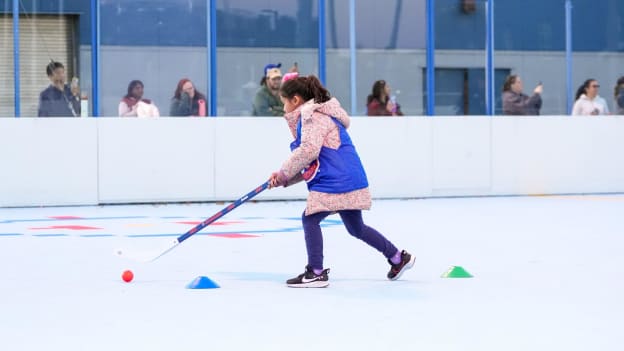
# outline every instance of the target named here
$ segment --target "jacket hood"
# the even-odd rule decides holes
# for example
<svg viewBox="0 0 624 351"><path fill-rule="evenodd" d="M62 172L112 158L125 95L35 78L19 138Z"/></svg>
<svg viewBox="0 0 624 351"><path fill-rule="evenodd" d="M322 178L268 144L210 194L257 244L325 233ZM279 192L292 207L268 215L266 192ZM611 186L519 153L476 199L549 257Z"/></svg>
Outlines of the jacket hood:
<svg viewBox="0 0 624 351"><path fill-rule="evenodd" d="M296 137L296 127L300 118L306 119L307 118L312 118L314 113L320 113L331 117L335 117L345 128L348 128L350 124L350 118L345 110L341 106L339 101L335 98L332 98L326 102L318 104L313 101L312 99L301 105L292 111L284 114L284 116L289 126L289 128L294 137Z"/></svg>

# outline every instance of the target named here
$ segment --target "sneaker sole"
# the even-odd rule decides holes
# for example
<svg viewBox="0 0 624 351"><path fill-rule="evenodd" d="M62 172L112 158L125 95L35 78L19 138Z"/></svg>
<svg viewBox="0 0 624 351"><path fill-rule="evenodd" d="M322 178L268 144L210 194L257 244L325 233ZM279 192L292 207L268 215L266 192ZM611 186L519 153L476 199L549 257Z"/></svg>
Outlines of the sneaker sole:
<svg viewBox="0 0 624 351"><path fill-rule="evenodd" d="M412 268L413 267L415 263L415 259L416 259L414 255L413 254L410 260L401 270L393 279L389 279L393 281L395 280L398 280L405 271Z"/></svg>
<svg viewBox="0 0 624 351"><path fill-rule="evenodd" d="M324 288L328 286L330 282L326 281L313 281L313 282L297 284L287 284L288 287L295 288Z"/></svg>

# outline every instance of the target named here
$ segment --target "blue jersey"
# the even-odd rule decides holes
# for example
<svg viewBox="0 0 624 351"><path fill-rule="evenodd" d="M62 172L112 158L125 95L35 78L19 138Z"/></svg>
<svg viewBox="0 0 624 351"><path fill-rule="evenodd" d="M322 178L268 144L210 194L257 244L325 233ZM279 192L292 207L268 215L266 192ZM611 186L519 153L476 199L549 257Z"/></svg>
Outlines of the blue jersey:
<svg viewBox="0 0 624 351"><path fill-rule="evenodd" d="M303 176L307 183L308 189L325 193L344 193L368 187L368 181L362 164L349 135L344 127L339 121L332 117L332 119L339 129L341 144L337 150L329 148L323 146L320 151L319 158L313 162L302 171ZM300 146L301 142L301 120L299 120L297 127L297 134L296 138L290 145L291 151Z"/></svg>

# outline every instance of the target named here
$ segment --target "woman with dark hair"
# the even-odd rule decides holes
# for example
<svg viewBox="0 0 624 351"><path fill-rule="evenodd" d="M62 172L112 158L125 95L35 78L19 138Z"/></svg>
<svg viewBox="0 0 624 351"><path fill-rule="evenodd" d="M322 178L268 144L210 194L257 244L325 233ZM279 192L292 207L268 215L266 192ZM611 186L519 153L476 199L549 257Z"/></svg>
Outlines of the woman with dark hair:
<svg viewBox="0 0 624 351"><path fill-rule="evenodd" d="M523 90L523 85L522 81L518 75L509 75L504 82L502 95L503 111L503 115L539 115L542 104L541 93L542 95L543 87L541 83L537 85L530 97L522 92Z"/></svg>
<svg viewBox="0 0 624 351"><path fill-rule="evenodd" d="M403 114L399 104L395 102L395 97L390 95L391 90L389 85L383 80L377 80L373 85L371 94L367 98L367 116L402 116Z"/></svg>
<svg viewBox="0 0 624 351"><path fill-rule="evenodd" d="M396 280L408 269L414 265L415 257L404 250L400 250L376 230L364 224L361 211L370 209L371 199L366 174L352 141L347 131L350 123L350 118L337 99L332 98L330 94L315 76L289 78L281 84L280 93L285 112L284 116L294 139L290 146L292 152L279 171L273 172L270 177L270 187L287 186L305 179L309 192L307 203L302 218L308 259L305 272L286 282L289 287L313 287L318 288L328 286L328 269L323 269L323 239L320 222L333 213L339 214L349 234L363 241L383 254L391 266L386 278Z"/></svg>
<svg viewBox="0 0 624 351"><path fill-rule="evenodd" d="M617 80L617 81L616 85L614 89L614 95L616 103L616 114L620 115L624 115L624 75Z"/></svg>
<svg viewBox="0 0 624 351"><path fill-rule="evenodd" d="M183 78L178 83L172 99L172 104L170 110L170 116L206 116L206 99L205 95L196 90L193 83L188 78Z"/></svg>
<svg viewBox="0 0 624 351"><path fill-rule="evenodd" d="M140 80L134 80L129 83L127 90L127 93L120 102L118 107L119 117L159 117L159 109L153 104L151 100L143 98L144 86Z"/></svg>
<svg viewBox="0 0 624 351"><path fill-rule="evenodd" d="M598 95L600 85L598 83L596 79L587 79L577 90L572 111L572 115L602 115L609 114L609 110L606 101Z"/></svg>

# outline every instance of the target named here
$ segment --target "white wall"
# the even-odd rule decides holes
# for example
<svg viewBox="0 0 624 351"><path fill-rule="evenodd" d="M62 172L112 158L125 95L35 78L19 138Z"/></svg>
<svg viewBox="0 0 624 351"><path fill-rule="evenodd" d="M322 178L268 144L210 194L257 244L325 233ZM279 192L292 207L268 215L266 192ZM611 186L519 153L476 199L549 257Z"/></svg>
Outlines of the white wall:
<svg viewBox="0 0 624 351"><path fill-rule="evenodd" d="M289 154L290 135L283 120L276 118L170 118L150 119L112 118L0 119L0 206L78 205L83 204L234 200L264 182ZM373 195L377 198L402 198L438 196L505 195L624 192L624 119L620 117L534 117L354 118L350 131L367 171ZM303 199L307 192L303 183L290 188L265 191L257 199Z"/></svg>
<svg viewBox="0 0 624 351"><path fill-rule="evenodd" d="M74 205L98 203L98 161L96 152L98 144L96 119L62 118L6 118L0 120L0 206Z"/></svg>

